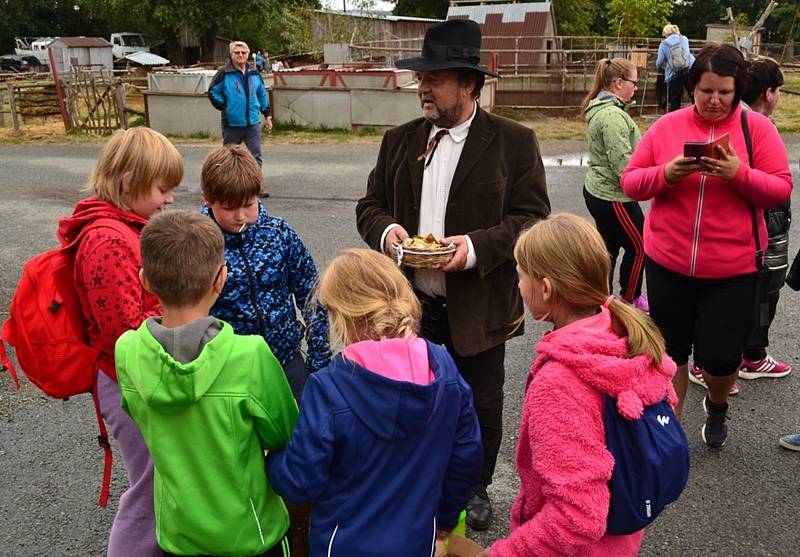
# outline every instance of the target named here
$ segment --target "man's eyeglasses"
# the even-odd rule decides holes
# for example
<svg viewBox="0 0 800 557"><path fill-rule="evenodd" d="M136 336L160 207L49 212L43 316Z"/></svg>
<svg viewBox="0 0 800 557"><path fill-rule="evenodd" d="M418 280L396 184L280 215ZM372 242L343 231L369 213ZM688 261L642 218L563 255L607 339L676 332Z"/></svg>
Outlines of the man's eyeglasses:
<svg viewBox="0 0 800 557"><path fill-rule="evenodd" d="M245 56L249 55L249 52L247 51L234 51L233 54L239 56L243 55Z"/></svg>
<svg viewBox="0 0 800 557"><path fill-rule="evenodd" d="M624 81L628 81L626 82L632 83L636 88L638 85L638 81L636 80L631 80L627 78L623 77L619 77Z"/></svg>

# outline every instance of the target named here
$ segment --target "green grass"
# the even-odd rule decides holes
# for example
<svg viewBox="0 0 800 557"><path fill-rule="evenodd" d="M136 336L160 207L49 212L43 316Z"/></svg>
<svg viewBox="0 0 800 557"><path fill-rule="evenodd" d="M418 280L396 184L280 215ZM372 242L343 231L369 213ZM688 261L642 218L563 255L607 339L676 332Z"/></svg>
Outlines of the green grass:
<svg viewBox="0 0 800 557"><path fill-rule="evenodd" d="M784 76L784 83L780 100L775 111L771 116L779 131L783 133L800 133L800 72L792 71L785 71Z"/></svg>

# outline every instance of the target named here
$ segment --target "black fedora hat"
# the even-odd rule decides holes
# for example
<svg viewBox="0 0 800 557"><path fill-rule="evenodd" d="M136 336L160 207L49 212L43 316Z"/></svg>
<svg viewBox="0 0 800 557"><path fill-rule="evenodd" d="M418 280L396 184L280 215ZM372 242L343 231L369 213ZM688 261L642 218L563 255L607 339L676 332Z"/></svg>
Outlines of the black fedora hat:
<svg viewBox="0 0 800 557"><path fill-rule="evenodd" d="M481 33L479 25L474 21L466 19L451 19L432 26L426 31L420 57L398 60L395 65L400 69L408 69L418 71L430 71L461 68L473 70L496 77L500 76L480 66Z"/></svg>

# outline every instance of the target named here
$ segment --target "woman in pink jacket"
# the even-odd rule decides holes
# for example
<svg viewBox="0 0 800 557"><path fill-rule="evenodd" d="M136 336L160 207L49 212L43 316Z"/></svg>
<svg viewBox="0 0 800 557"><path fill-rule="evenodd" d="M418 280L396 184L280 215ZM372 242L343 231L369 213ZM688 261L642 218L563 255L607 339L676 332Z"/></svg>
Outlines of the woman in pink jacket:
<svg viewBox="0 0 800 557"><path fill-rule="evenodd" d="M601 556L626 557L637 555L643 536L643 530L627 535L606 535L610 496L608 484L615 462L607 447L603 422L604 396L617 397L619 414L628 419L638 418L644 407L667 399L674 404L676 399L671 381L676 366L665 354L664 341L652 320L639 310L609 296L610 260L603 240L591 223L576 215L560 214L539 222L520 236L515 248L520 293L534 319L553 323L555 328L536 345L537 356L527 382L516 457L521 489L511 511L511 534L481 554L485 557Z"/></svg>
<svg viewBox="0 0 800 557"><path fill-rule="evenodd" d="M652 199L644 228L645 265L651 314L666 339L667 352L679 366L674 382L679 399L676 414L680 417L688 383L688 357L694 351L695 365L702 369L708 392L702 403L707 417L701 436L708 447L721 447L727 439L727 400L741 362L742 348L751 320L756 272L756 245L754 235L754 214L786 202L792 191L792 181L786 150L775 127L762 115L748 110L746 117L752 144L752 160L748 155L743 128L740 100L747 84L747 65L739 50L729 45L710 44L700 52L688 75L687 86L694 99L694 105L662 116L644 135L621 177L622 190L631 198L639 201ZM730 148L718 147L718 159L683 157L684 142L710 142L728 133ZM761 248L766 247L767 235L763 217L755 220Z"/></svg>

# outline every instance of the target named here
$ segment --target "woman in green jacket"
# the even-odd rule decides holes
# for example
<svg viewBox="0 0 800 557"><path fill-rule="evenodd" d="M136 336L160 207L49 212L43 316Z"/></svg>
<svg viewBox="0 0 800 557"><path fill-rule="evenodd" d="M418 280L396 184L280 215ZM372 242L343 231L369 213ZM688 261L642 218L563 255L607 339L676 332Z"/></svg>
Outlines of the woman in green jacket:
<svg viewBox="0 0 800 557"><path fill-rule="evenodd" d="M622 300L646 312L649 310L647 300L641 293L645 255L642 235L644 218L640 205L625 195L620 187L619 178L640 138L640 130L626 111L637 89L637 68L631 61L621 58L599 60L596 70L593 88L580 106L587 122L587 139L589 151L589 166L583 191L586 204L607 247L611 260L610 286L613 293L613 274L620 249L624 251L620 267L620 296Z"/></svg>

